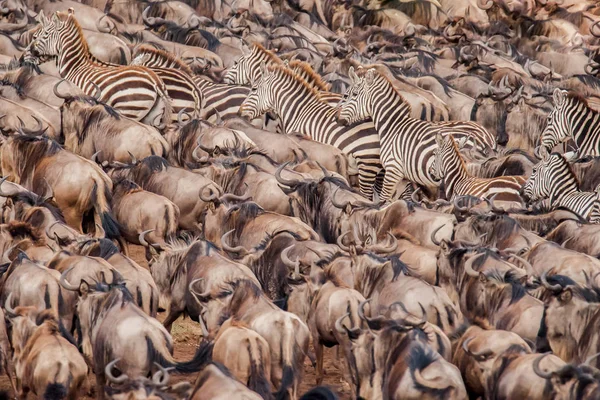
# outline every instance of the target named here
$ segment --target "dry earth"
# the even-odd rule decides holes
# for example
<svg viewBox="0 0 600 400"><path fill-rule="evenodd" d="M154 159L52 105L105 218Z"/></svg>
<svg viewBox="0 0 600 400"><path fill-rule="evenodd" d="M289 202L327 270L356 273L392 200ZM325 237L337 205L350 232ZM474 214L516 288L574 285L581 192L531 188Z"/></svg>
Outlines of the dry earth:
<svg viewBox="0 0 600 400"><path fill-rule="evenodd" d="M201 330L197 324L189 319L180 319L175 322L172 330L172 334L174 342L174 355L177 360L188 360L193 357ZM326 374L324 378L323 384L329 386L334 389L341 399L349 399L350 395L349 386L342 381L340 369L341 361L337 361L335 348L325 350L324 369ZM303 381L300 387L300 393L303 393L315 385L315 381L316 377L314 369L311 364L307 359L304 366L304 376ZM147 267L143 248L140 246L134 246L130 245L130 256L141 265ZM172 376L172 382L177 382L183 380L187 380L193 383L197 374L191 374L189 375L176 375ZM5 375L0 378L0 390L4 390L12 392L9 382ZM95 386L94 374L90 374L89 379L90 388ZM95 397L87 395L80 398L82 399L92 399ZM163 314L159 314L158 318L161 320L166 316Z"/></svg>

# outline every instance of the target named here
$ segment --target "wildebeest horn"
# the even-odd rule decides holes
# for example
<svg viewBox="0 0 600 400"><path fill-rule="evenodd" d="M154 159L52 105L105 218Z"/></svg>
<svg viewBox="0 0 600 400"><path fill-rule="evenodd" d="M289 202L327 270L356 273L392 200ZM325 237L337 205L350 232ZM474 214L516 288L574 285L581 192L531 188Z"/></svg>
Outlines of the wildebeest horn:
<svg viewBox="0 0 600 400"><path fill-rule="evenodd" d="M490 199L485 198L484 200L489 203L492 212L499 213L505 213L505 210L496 207L494 202L499 193L495 193Z"/></svg>
<svg viewBox="0 0 600 400"><path fill-rule="evenodd" d="M165 368L156 362L154 362L154 364L157 368L158 369L154 374L152 377L152 381L155 385L159 386L163 386L167 385L170 379L169 372L169 370L175 368L173 367Z"/></svg>
<svg viewBox="0 0 600 400"><path fill-rule="evenodd" d="M5 197L10 197L15 195L19 193L12 194L8 194L10 193L5 192L0 189L0 195L0 196ZM0 187L1 189L2 184L6 181L8 177L2 177L4 178L0 179Z"/></svg>
<svg viewBox="0 0 600 400"><path fill-rule="evenodd" d="M439 390L443 390L448 388L448 384L443 381L435 380L428 380L422 376L420 369L416 368L414 371L414 380L417 384L430 389Z"/></svg>
<svg viewBox="0 0 600 400"><path fill-rule="evenodd" d="M0 24L0 32L9 33L20 30L26 27L28 23L28 16L25 12L23 18L15 23L12 23ZM0 10L4 13L4 7Z"/></svg>
<svg viewBox="0 0 600 400"><path fill-rule="evenodd" d="M59 282L62 287L67 290L74 291L79 291L79 286L70 284L66 279L66 275L74 268L74 266L69 268L61 274L61 276Z"/></svg>
<svg viewBox="0 0 600 400"><path fill-rule="evenodd" d="M493 5L493 0L477 0L477 6L482 9L485 10L489 10Z"/></svg>
<svg viewBox="0 0 600 400"><path fill-rule="evenodd" d="M398 241L397 241L395 236L390 232L386 233L390 243L389 245L374 245L369 248L370 251L377 253L391 253L395 251L397 249L398 245Z"/></svg>
<svg viewBox="0 0 600 400"><path fill-rule="evenodd" d="M105 370L105 374L109 381L116 384L125 382L125 381L129 379L129 378L126 374L122 373L119 377L115 377L112 373L113 368L120 359L121 358L117 358L106 365Z"/></svg>
<svg viewBox="0 0 600 400"><path fill-rule="evenodd" d="M36 129L30 130L26 128L23 120L18 116L17 117L20 123L20 131L25 134L39 134L43 129L43 124L41 120L35 115L32 115L32 118L35 119L38 125Z"/></svg>
<svg viewBox="0 0 600 400"><path fill-rule="evenodd" d="M99 86L94 82L91 82L91 83L94 87L95 88L95 92L93 96L97 101L100 101L101 95L101 90Z"/></svg>
<svg viewBox="0 0 600 400"><path fill-rule="evenodd" d="M366 316L364 310L365 305L373 299L371 298L364 300L359 303L358 312L359 317L366 322L369 329L379 329L382 323L386 321L385 317L380 315L374 318Z"/></svg>
<svg viewBox="0 0 600 400"><path fill-rule="evenodd" d="M473 255L465 262L464 267L465 271L469 276L474 277L479 277L480 273L474 270L472 267L473 262L478 258L484 255L484 253L478 253L480 254Z"/></svg>
<svg viewBox="0 0 600 400"><path fill-rule="evenodd" d="M433 231L432 232L430 238L433 244L437 245L435 246L440 246L441 244L441 242L436 239L436 235L438 231L442 229L445 225L441 225Z"/></svg>
<svg viewBox="0 0 600 400"><path fill-rule="evenodd" d="M293 244L287 247L282 251L280 256L283 263L288 267L290 267L294 269L294 271L292 277L294 279L299 279L300 277L300 272L299 270L300 264L299 260L293 261L289 258L289 252L294 246Z"/></svg>
<svg viewBox="0 0 600 400"><path fill-rule="evenodd" d="M13 292L9 293L6 299L4 306L6 313L9 317L13 318L18 316L14 309L11 306L12 298Z"/></svg>
<svg viewBox="0 0 600 400"><path fill-rule="evenodd" d="M600 356L600 353L597 353L587 358L583 364L583 365L587 365L589 366L592 360L593 360L599 356Z"/></svg>
<svg viewBox="0 0 600 400"><path fill-rule="evenodd" d="M510 257L515 259L519 261L523 266L525 270L528 274L532 275L534 274L534 270L532 265L526 260L522 257L519 256L515 254L512 254Z"/></svg>
<svg viewBox="0 0 600 400"><path fill-rule="evenodd" d="M547 282L547 275L548 271L544 271L540 278L542 284L545 288L554 292L557 292L562 290L562 285L558 284L553 285Z"/></svg>
<svg viewBox="0 0 600 400"><path fill-rule="evenodd" d="M210 294L210 292L200 294L195 291L194 286L197 282L205 280L203 278L196 278L188 285L188 289L200 307L202 307L202 303L200 299L203 298L207 298ZM203 316L199 316L199 322L201 327L202 333L204 338L208 338L209 333L202 317Z"/></svg>
<svg viewBox="0 0 600 400"><path fill-rule="evenodd" d="M335 323L335 327L338 332L342 334L345 334L346 332L345 328L342 323L343 319L349 316L350 316L350 312L347 312L347 313L338 318Z"/></svg>
<svg viewBox="0 0 600 400"><path fill-rule="evenodd" d="M148 12L151 6L147 6L143 11L142 16L143 22L147 25L151 27L155 25L156 21L156 18L150 17L148 17Z"/></svg>
<svg viewBox="0 0 600 400"><path fill-rule="evenodd" d="M213 191L211 191L211 194L207 197L206 198L203 194L204 192L207 187L213 185L212 183L208 183L200 188L199 192L199 196L201 200L208 203L214 201L219 200L219 197L218 192L216 193Z"/></svg>
<svg viewBox="0 0 600 400"><path fill-rule="evenodd" d="M146 240L145 238L146 234L147 234L154 231L156 229L151 229L144 231L139 234L138 239L141 245L145 247L149 247L150 245Z"/></svg>
<svg viewBox="0 0 600 400"><path fill-rule="evenodd" d="M63 82L67 80L65 79L61 79L60 81L55 84L53 88L53 92L55 96L62 99L66 99L70 97L69 95L65 95L61 94L58 90L59 85Z"/></svg>
<svg viewBox="0 0 600 400"><path fill-rule="evenodd" d="M227 239L230 235L232 233L236 230L234 229L231 230L222 235L221 240L222 248L227 251L233 253L237 253L245 255L249 253L243 246L232 247L227 243Z"/></svg>
<svg viewBox="0 0 600 400"><path fill-rule="evenodd" d="M317 160L316 163L321 170L325 177L327 177L331 176L330 172L319 162Z"/></svg>
<svg viewBox="0 0 600 400"><path fill-rule="evenodd" d="M285 163L280 165L275 172L274 176L278 182L279 183L286 186L290 187L294 187L300 183L300 180L291 180L285 179L281 177L281 173L285 167L290 163L288 162Z"/></svg>
<svg viewBox="0 0 600 400"><path fill-rule="evenodd" d="M185 108L183 108L179 111L178 116L178 122L180 126L184 124L184 122L182 119L183 115L187 115L189 119L188 118L188 122L192 120L193 119L190 113L187 112Z"/></svg>
<svg viewBox="0 0 600 400"><path fill-rule="evenodd" d="M350 252L350 246L346 246L343 244L343 240L347 234L353 233L349 230L348 230L338 237L336 242L338 247L344 251L346 252Z"/></svg>
<svg viewBox="0 0 600 400"><path fill-rule="evenodd" d="M135 156L129 151L128 152L128 153L131 159L131 163L134 165L137 164L137 160Z"/></svg>
<svg viewBox="0 0 600 400"><path fill-rule="evenodd" d="M350 202L341 203L337 202L336 197L337 194L340 189L340 187L337 187L332 196L330 200L333 206L339 209L345 209L346 207Z"/></svg>
<svg viewBox="0 0 600 400"><path fill-rule="evenodd" d="M459 203L460 199L464 197L462 196L455 196L453 203L455 210L457 210L461 212L466 212L470 209L469 208L468 206L464 207L460 206Z"/></svg>
<svg viewBox="0 0 600 400"><path fill-rule="evenodd" d="M224 194L218 198L220 199L218 200L230 202L238 201L242 202L248 200L252 198L247 189L245 193L241 195L237 195L229 193Z"/></svg>
<svg viewBox="0 0 600 400"><path fill-rule="evenodd" d="M474 352L468 349L468 346L470 342L474 339L474 337L470 337L463 341L462 347L464 352L469 355L473 357L484 357L489 356L493 354L493 352L489 350L484 350L480 352Z"/></svg>
<svg viewBox="0 0 600 400"><path fill-rule="evenodd" d="M540 365L541 360L550 354L549 352L543 354L535 359L532 366L535 373L542 378L546 379L550 379L552 376L552 372L545 372L541 370Z"/></svg>
<svg viewBox="0 0 600 400"><path fill-rule="evenodd" d="M590 28L590 33L595 37L600 38L600 20L597 20ZM599 28L599 32L595 33L596 28Z"/></svg>
<svg viewBox="0 0 600 400"><path fill-rule="evenodd" d="M93 154L90 159L92 162L97 163L98 163L97 158L98 154L101 153L101 150L99 150Z"/></svg>
<svg viewBox="0 0 600 400"><path fill-rule="evenodd" d="M417 194L422 190L421 187L417 187L417 188L411 195L411 200L416 203L419 203L419 201L417 197Z"/></svg>

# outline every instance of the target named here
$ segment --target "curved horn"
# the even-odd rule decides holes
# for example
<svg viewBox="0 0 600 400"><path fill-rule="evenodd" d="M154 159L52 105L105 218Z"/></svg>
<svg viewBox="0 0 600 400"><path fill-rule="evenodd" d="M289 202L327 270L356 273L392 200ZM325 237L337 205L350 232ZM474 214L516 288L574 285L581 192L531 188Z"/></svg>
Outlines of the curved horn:
<svg viewBox="0 0 600 400"><path fill-rule="evenodd" d="M145 238L146 234L147 234L154 231L156 229L150 229L145 231L144 231L139 234L138 239L141 245L145 247L150 247L150 245Z"/></svg>
<svg viewBox="0 0 600 400"><path fill-rule="evenodd" d="M281 184L290 187L294 187L300 183L300 180L288 180L281 177L281 173L285 167L290 163L286 162L278 167L274 175L277 181Z"/></svg>
<svg viewBox="0 0 600 400"><path fill-rule="evenodd" d="M19 193L12 194L8 194L10 193L5 192L0 189L0 195L0 196L5 197L9 197L14 196ZM4 178L0 179L0 187L1 189L2 184L6 181L8 177L2 177Z"/></svg>
<svg viewBox="0 0 600 400"><path fill-rule="evenodd" d="M464 197L462 196L455 196L454 200L453 201L454 209L459 211L460 212L467 212L469 211L469 207L468 206L462 207L459 204L459 200Z"/></svg>
<svg viewBox="0 0 600 400"><path fill-rule="evenodd" d="M488 11L493 5L493 0L477 0L477 5L480 9Z"/></svg>
<svg viewBox="0 0 600 400"><path fill-rule="evenodd" d="M422 376L421 371L417 368L414 372L414 381L418 384L429 389L433 389L442 390L447 389L449 385L443 381L435 380L428 380Z"/></svg>
<svg viewBox="0 0 600 400"><path fill-rule="evenodd" d="M151 6L147 6L143 11L142 16L143 22L147 25L151 27L155 25L156 21L156 18L150 17L148 17L148 12Z"/></svg>
<svg viewBox="0 0 600 400"><path fill-rule="evenodd" d="M590 366L591 361L600 356L600 353L597 353L587 358L583 364L584 365Z"/></svg>
<svg viewBox="0 0 600 400"><path fill-rule="evenodd" d="M484 350L480 352L474 352L468 349L468 346L470 342L474 339L474 337L470 337L463 341L462 348L465 353L473 357L485 357L489 356L493 354L493 351L489 350Z"/></svg>
<svg viewBox="0 0 600 400"><path fill-rule="evenodd" d="M195 291L194 286L197 282L204 280L204 278L196 278L188 285L188 289L193 296L200 307L202 307L202 303L199 298L205 298L209 296L210 292L200 294ZM202 333L204 338L208 338L209 334L208 330L201 315L199 317L199 322L201 326Z"/></svg>
<svg viewBox="0 0 600 400"><path fill-rule="evenodd" d="M552 376L552 372L545 372L541 370L540 365L541 360L550 354L549 352L543 354L535 359L532 366L535 373L542 378L546 379L550 379Z"/></svg>
<svg viewBox="0 0 600 400"><path fill-rule="evenodd" d="M597 20L590 28L590 33L595 37L600 38L600 20ZM598 28L598 32L595 32L596 28Z"/></svg>
<svg viewBox="0 0 600 400"><path fill-rule="evenodd" d="M548 271L543 271L545 272L541 275L540 280L542 284L545 288L554 292L557 292L562 290L562 286L559 284L552 285L548 283L547 279L547 275Z"/></svg>
<svg viewBox="0 0 600 400"><path fill-rule="evenodd" d="M335 323L335 327L338 332L342 334L346 334L347 333L345 328L342 323L343 319L350 316L350 312L347 312L347 313L338 318Z"/></svg>
<svg viewBox="0 0 600 400"><path fill-rule="evenodd" d="M295 246L292 244L284 249L281 253L280 256L283 263L288 267L294 268L294 272L292 276L294 280L300 278L300 270L299 272L300 263L298 260L294 261L291 260L288 255L290 250Z"/></svg>
<svg viewBox="0 0 600 400"><path fill-rule="evenodd" d="M343 238L344 240L345 236L352 232L349 230L348 230L338 237L336 242L338 247L344 251L346 252L350 252L351 251L349 246L345 246L343 243Z"/></svg>
<svg viewBox="0 0 600 400"><path fill-rule="evenodd" d="M248 250L247 250L243 247L242 246L232 247L227 243L227 239L230 235L232 233L236 230L234 229L231 230L222 235L221 240L221 244L223 249L229 252L234 253L238 253L244 255L245 255L249 254Z"/></svg>
<svg viewBox="0 0 600 400"><path fill-rule="evenodd" d="M137 163L138 161L134 155L129 151L128 150L129 157L130 155L132 165L138 164Z"/></svg>
<svg viewBox="0 0 600 400"><path fill-rule="evenodd" d="M66 275L75 267L71 267L65 271L61 274L59 282L62 287L67 290L72 291L79 291L79 286L70 284L66 279Z"/></svg>
<svg viewBox="0 0 600 400"><path fill-rule="evenodd" d="M43 124L41 120L35 115L32 115L32 118L35 119L38 125L36 129L30 130L26 128L23 120L18 116L17 117L20 123L20 131L25 134L39 134L43 129Z"/></svg>
<svg viewBox="0 0 600 400"><path fill-rule="evenodd" d="M67 80L65 79L61 79L60 81L55 84L53 88L53 92L55 96L62 99L66 99L70 97L69 95L65 95L61 94L58 90L59 85L63 82Z"/></svg>
<svg viewBox="0 0 600 400"><path fill-rule="evenodd" d="M154 364L158 370L156 371L152 377L152 381L155 385L159 386L163 386L167 385L170 379L169 373L169 369L171 369L174 367L166 368L165 368L156 362L154 362Z"/></svg>
<svg viewBox="0 0 600 400"><path fill-rule="evenodd" d="M470 276L473 277L479 277L480 273L479 272L474 270L472 267L473 262L478 258L484 255L484 253L480 253L470 257L465 263L464 266L465 273Z"/></svg>
<svg viewBox="0 0 600 400"><path fill-rule="evenodd" d="M112 373L113 368L120 359L121 358L117 358L106 365L105 370L105 374L109 381L116 384L122 383L129 379L129 378L126 374L122 373L119 377L115 377Z"/></svg>
<svg viewBox="0 0 600 400"><path fill-rule="evenodd" d="M381 315L374 318L366 317L364 310L365 303L366 304L372 300L372 298L364 300L359 303L358 312L359 318L367 322L367 326L371 329L377 329L381 328L381 325L386 321L385 317Z"/></svg>
<svg viewBox="0 0 600 400"><path fill-rule="evenodd" d="M101 150L99 150L93 154L90 159L93 162L97 164L98 164L97 156L98 156L100 152L101 154Z"/></svg>
<svg viewBox="0 0 600 400"><path fill-rule="evenodd" d="M187 122L191 121L193 118L191 114L187 112L185 108L183 108L179 111L178 116L178 123L180 126L184 125L184 121L182 119L183 115L187 115L188 116L188 120Z"/></svg>
<svg viewBox="0 0 600 400"><path fill-rule="evenodd" d="M11 23L3 24L0 25L0 32L9 33L10 33L24 29L27 26L28 22L28 16L25 12L23 18L19 21L15 23ZM4 12L4 8L0 11Z"/></svg>
<svg viewBox="0 0 600 400"><path fill-rule="evenodd" d="M526 260L522 257L519 256L515 254L512 254L510 257L515 259L519 261L523 266L526 272L530 275L534 275L534 270L532 265Z"/></svg>
<svg viewBox="0 0 600 400"><path fill-rule="evenodd" d="M388 245L374 245L369 248L370 251L377 253L382 253L387 254L392 253L396 250L398 246L398 242L395 236L390 232L387 233L387 234L390 244Z"/></svg>
<svg viewBox="0 0 600 400"><path fill-rule="evenodd" d="M12 318L19 316L11 306L12 300L12 298L13 292L9 293L5 301L4 308L6 312L7 315Z"/></svg>
<svg viewBox="0 0 600 400"><path fill-rule="evenodd" d="M332 196L330 200L333 206L339 209L345 209L350 203L349 201L344 203L337 202L336 197L337 194L340 189L340 187L337 187Z"/></svg>
<svg viewBox="0 0 600 400"><path fill-rule="evenodd" d="M199 198L203 201L207 203L212 202L219 200L218 192L216 193L212 191L211 190L211 194L207 197L204 197L203 193L207 187L212 185L212 183L208 183L200 188L199 193Z"/></svg>
<svg viewBox="0 0 600 400"><path fill-rule="evenodd" d="M441 242L436 239L436 235L438 231L442 229L445 225L441 225L433 231L432 232L430 238L433 244L437 246L441 246Z"/></svg>
<svg viewBox="0 0 600 400"><path fill-rule="evenodd" d="M418 204L419 202L418 198L416 197L418 193L422 190L421 187L417 187L417 188L411 195L411 200L416 203Z"/></svg>

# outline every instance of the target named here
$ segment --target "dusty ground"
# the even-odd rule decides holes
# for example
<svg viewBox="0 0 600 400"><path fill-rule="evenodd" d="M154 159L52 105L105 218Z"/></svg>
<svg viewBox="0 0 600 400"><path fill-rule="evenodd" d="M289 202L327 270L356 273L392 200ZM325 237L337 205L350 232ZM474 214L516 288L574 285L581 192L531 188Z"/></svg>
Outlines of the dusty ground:
<svg viewBox="0 0 600 400"><path fill-rule="evenodd" d="M174 355L177 360L188 360L193 357L201 330L197 324L189 319L180 319L174 323L172 334L174 342ZM335 348L331 349L325 349L324 369L326 374L324 378L323 384L332 387L341 399L350 399L350 393L348 385L341 382L341 373L339 369L341 362L337 360ZM315 385L315 381L316 377L314 369L307 358L304 367L304 376L299 393L303 393ZM130 246L130 256L142 266L147 267L143 248L139 246ZM193 383L197 374L188 375L172 376L172 382L177 382L183 380L187 380ZM10 384L8 380L5 376L0 376L0 390L6 390L12 392ZM95 384L94 376L90 373L90 384L93 388ZM91 399L94 397L86 396L82 396L81 399ZM162 320L165 316L159 314L159 319Z"/></svg>

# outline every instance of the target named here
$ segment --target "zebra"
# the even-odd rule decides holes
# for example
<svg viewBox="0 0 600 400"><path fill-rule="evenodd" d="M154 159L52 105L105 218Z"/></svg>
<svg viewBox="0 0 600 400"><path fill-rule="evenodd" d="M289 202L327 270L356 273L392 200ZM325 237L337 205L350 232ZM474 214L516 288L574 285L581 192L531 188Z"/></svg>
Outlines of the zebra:
<svg viewBox="0 0 600 400"><path fill-rule="evenodd" d="M381 200L389 201L398 183L405 180L421 185L431 192L435 192L440 182L432 176L430 167L433 161L433 152L436 145L435 138L437 133L444 135L453 134L456 139L464 140L465 145L479 143L495 143L493 136L482 127L472 122L433 122L412 118L410 105L396 90L390 81L373 68L362 72L365 75L359 78L352 67L350 71L351 84L340 103L338 120L343 124L352 124L372 117L379 136L381 147L381 158L385 173Z"/></svg>
<svg viewBox="0 0 600 400"><path fill-rule="evenodd" d="M253 85L248 97L240 108L240 115L249 119L253 119L267 112L274 112L280 120L285 132L294 132L307 135L316 141L335 146L347 154L351 154L357 162L359 174L359 185L362 194L370 199L373 192L373 186L377 175L382 169L379 154L379 139L376 132L371 129L364 129L359 126L342 126L337 122L336 117L337 110L320 100L319 92L312 87L292 71L282 65L275 64L268 67L263 64L262 77Z"/></svg>
<svg viewBox="0 0 600 400"><path fill-rule="evenodd" d="M574 141L576 148L576 156L600 156L600 113L590 108L586 100L576 95L568 94L566 91L556 88L553 93L554 109L548 114L546 127L541 135L539 147L535 149L535 155L540 158L547 154L560 142L565 142L570 139Z"/></svg>
<svg viewBox="0 0 600 400"><path fill-rule="evenodd" d="M148 46L143 45L138 47L132 57L132 61L129 65L146 67L156 73L166 86L167 92L170 98L173 111L173 116L178 117L180 110L190 110L192 116L200 117L204 99L201 91L192 78L194 74L188 66L181 62L177 63L176 59L168 53ZM173 58L173 62L178 67L164 67L160 65L162 61L157 62L156 59L170 59Z"/></svg>
<svg viewBox="0 0 600 400"><path fill-rule="evenodd" d="M468 172L463 159L459 151L459 146L452 135L443 136L442 134L436 133L436 143L437 147L434 151L433 161L430 172L434 178L443 181L443 186L448 200L452 200L456 197L468 195L485 199L497 199L502 202L522 206L523 202L520 193L521 188L527 179L522 176L506 176L491 178L480 178L471 176ZM461 144L465 143L463 138Z"/></svg>
<svg viewBox="0 0 600 400"><path fill-rule="evenodd" d="M577 179L565 157L557 153L553 153L547 156L539 163L534 167L531 175L522 187L522 196L531 202L545 201L553 208L563 207L578 214L592 223L600 223L600 195L596 192L584 192L580 191Z"/></svg>
<svg viewBox="0 0 600 400"><path fill-rule="evenodd" d="M92 96L100 89L102 102L116 109L124 116L152 125L157 118L162 116L163 124L171 120L173 114L167 90L161 79L152 71L144 67L114 65L99 61L89 51L88 45L83 37L81 28L74 15L74 11L71 7L67 13L57 12L50 18L46 18L41 10L37 17L40 27L34 34L33 38L24 55L25 59L29 58L40 59L57 58L57 66L61 77L75 84L87 95Z"/></svg>

